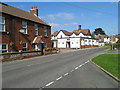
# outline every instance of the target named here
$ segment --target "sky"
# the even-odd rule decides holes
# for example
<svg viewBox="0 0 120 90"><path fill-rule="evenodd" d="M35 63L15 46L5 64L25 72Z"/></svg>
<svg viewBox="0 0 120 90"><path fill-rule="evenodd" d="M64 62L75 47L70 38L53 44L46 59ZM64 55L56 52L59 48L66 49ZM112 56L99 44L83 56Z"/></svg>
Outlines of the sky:
<svg viewBox="0 0 120 90"><path fill-rule="evenodd" d="M78 25L82 25L82 29L90 29L91 34L96 28L102 28L108 36L109 35L114 35L118 34L118 2L6 2L6 4L10 5L15 7L26 11L29 12L31 7L33 6L37 6L38 10L39 10L38 14L40 15L37 15L52 26L51 30L51 34L52 33L56 31L62 30L66 30L70 32L78 29Z"/></svg>

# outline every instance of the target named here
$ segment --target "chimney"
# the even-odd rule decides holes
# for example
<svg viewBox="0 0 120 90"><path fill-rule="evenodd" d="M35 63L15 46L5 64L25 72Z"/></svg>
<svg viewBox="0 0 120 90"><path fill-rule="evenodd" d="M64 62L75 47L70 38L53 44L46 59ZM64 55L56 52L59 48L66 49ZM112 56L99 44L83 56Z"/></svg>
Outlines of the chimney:
<svg viewBox="0 0 120 90"><path fill-rule="evenodd" d="M78 25L78 30L81 30L81 25Z"/></svg>
<svg viewBox="0 0 120 90"><path fill-rule="evenodd" d="M38 16L38 11L37 6L32 6L30 10L30 14L31 13L35 15Z"/></svg>

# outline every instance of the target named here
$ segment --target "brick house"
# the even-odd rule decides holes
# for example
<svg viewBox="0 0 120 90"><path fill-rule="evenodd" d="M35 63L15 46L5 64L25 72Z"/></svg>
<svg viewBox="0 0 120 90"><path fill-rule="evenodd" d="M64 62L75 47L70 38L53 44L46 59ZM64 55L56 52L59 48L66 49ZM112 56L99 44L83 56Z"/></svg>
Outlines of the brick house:
<svg viewBox="0 0 120 90"><path fill-rule="evenodd" d="M32 7L30 10L30 12L27 12L17 8L11 6L3 3L0 3L0 6L2 6L2 13L0 15L0 51L5 52L14 52L25 51L38 50L42 50L40 49L51 47L51 26L40 18L38 16L38 10L36 6Z"/></svg>

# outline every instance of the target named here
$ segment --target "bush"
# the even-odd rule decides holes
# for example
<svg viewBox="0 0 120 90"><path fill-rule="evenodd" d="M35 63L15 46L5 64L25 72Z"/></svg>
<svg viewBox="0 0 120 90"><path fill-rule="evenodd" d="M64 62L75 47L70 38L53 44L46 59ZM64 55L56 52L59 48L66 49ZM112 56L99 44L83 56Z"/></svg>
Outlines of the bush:
<svg viewBox="0 0 120 90"><path fill-rule="evenodd" d="M105 43L105 46L111 46L113 44L109 43Z"/></svg>

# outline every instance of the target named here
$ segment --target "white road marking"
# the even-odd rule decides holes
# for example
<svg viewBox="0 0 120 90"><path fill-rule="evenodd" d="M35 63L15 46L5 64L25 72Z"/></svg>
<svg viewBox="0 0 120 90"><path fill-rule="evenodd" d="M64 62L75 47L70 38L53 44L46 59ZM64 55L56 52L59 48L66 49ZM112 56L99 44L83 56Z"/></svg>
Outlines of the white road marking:
<svg viewBox="0 0 120 90"><path fill-rule="evenodd" d="M58 78L55 80L59 80L63 78L62 76Z"/></svg>
<svg viewBox="0 0 120 90"><path fill-rule="evenodd" d="M89 60L85 62L85 64L89 62Z"/></svg>
<svg viewBox="0 0 120 90"><path fill-rule="evenodd" d="M70 73L66 73L66 74L63 75L66 76Z"/></svg>
<svg viewBox="0 0 120 90"><path fill-rule="evenodd" d="M53 81L47 84L46 83L46 87L49 86L55 82Z"/></svg>
<svg viewBox="0 0 120 90"><path fill-rule="evenodd" d="M89 60L84 63L75 68L76 69L80 68L81 67L89 62ZM46 87L49 86L55 82L53 81L45 85ZM57 81L63 78L63 76L61 76L55 80L57 80ZM70 73L65 73L64 76L66 76ZM73 70L69 71L71 72L75 71ZM32 65L28 65L26 66L30 66ZM43 86L43 88L44 88L44 87Z"/></svg>
<svg viewBox="0 0 120 90"><path fill-rule="evenodd" d="M78 67L74 68L76 69L80 68Z"/></svg>
<svg viewBox="0 0 120 90"><path fill-rule="evenodd" d="M69 71L71 72L75 71L73 70Z"/></svg>
<svg viewBox="0 0 120 90"><path fill-rule="evenodd" d="M80 68L82 65L77 66Z"/></svg>

